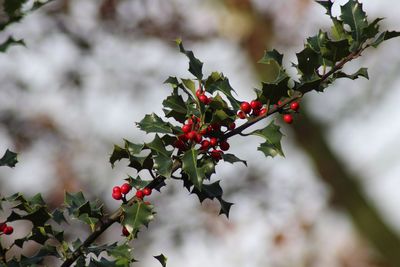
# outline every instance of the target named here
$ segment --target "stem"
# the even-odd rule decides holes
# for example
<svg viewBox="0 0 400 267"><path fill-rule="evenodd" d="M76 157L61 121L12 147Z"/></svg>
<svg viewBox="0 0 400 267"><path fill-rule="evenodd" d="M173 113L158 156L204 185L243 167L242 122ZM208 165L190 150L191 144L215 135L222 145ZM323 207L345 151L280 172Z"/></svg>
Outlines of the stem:
<svg viewBox="0 0 400 267"><path fill-rule="evenodd" d="M67 267L72 265L84 252L85 248L91 244L114 223L120 221L120 217L124 213L120 207L104 221L97 230L90 234L87 238L64 262L60 267ZM248 128L256 123L277 112L283 108L286 105L302 97L300 92L296 91L292 96L282 101L281 105L277 105L271 108L263 115L250 119L245 123L235 129L224 134L222 139L227 139L236 135L243 135L242 131ZM352 53L343 59L328 72L321 77L321 83L328 79L333 74L344 66L348 62L360 56L363 51L370 46L367 46ZM151 181L147 187L153 189L163 184L166 177L158 176ZM180 168L182 164L179 160L175 160L173 165L171 174ZM137 199L133 197L128 201L128 205L133 203Z"/></svg>

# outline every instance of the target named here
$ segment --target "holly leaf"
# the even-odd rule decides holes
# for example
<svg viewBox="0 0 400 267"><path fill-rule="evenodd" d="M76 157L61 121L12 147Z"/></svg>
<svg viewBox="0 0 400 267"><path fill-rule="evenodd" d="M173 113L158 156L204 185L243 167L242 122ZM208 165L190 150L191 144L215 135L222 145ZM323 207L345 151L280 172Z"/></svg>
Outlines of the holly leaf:
<svg viewBox="0 0 400 267"><path fill-rule="evenodd" d="M193 74L198 80L201 80L203 77L202 68L203 64L200 60L195 57L192 51L185 50L185 49L182 43L182 40L178 39L177 38L176 42L179 47L181 53L183 53L188 57L189 61L189 72Z"/></svg>
<svg viewBox="0 0 400 267"><path fill-rule="evenodd" d="M25 44L23 40L17 40L12 37L9 37L6 41L0 44L0 52L6 52L9 47L11 46L20 45L25 46Z"/></svg>
<svg viewBox="0 0 400 267"><path fill-rule="evenodd" d="M371 46L375 47L375 48L379 46L382 42L393 38L398 37L400 36L400 32L394 31L384 31L386 32L382 32L371 44Z"/></svg>
<svg viewBox="0 0 400 267"><path fill-rule="evenodd" d="M187 112L187 108L182 96L176 94L172 94L165 99L162 104L165 107L164 112L167 118L171 117L178 121L183 123L185 121Z"/></svg>
<svg viewBox="0 0 400 267"><path fill-rule="evenodd" d="M167 265L167 257L166 257L162 254L156 256L152 256L159 261L162 266L162 267L166 267Z"/></svg>
<svg viewBox="0 0 400 267"><path fill-rule="evenodd" d="M182 161L182 169L188 176L191 182L200 190L201 190L202 185L204 177L205 179L205 174L204 169L198 167L197 162L198 152L199 151L191 147L191 149L187 151L183 154Z"/></svg>
<svg viewBox="0 0 400 267"><path fill-rule="evenodd" d="M244 164L246 166L247 166L247 162L244 160L242 160L237 157L233 154L228 153L224 153L222 156L223 160L225 161L234 164L232 163L240 162Z"/></svg>
<svg viewBox="0 0 400 267"><path fill-rule="evenodd" d="M344 23L350 26L351 31L351 35L353 40L351 48L351 52L357 50L365 40L364 35L364 30L368 27L368 23L366 14L362 8L362 4L357 1L349 0L345 5L341 6L341 15L340 17Z"/></svg>
<svg viewBox="0 0 400 267"><path fill-rule="evenodd" d="M220 203L221 207L219 214L223 214L226 215L227 218L229 218L229 213L232 205L234 205L233 203L229 202L228 202L224 200L220 197L218 199Z"/></svg>
<svg viewBox="0 0 400 267"><path fill-rule="evenodd" d="M147 133L173 133L172 129L174 129L172 125L166 122L165 122L158 116L154 113L150 113L152 114L148 114L138 123L137 124L139 128Z"/></svg>
<svg viewBox="0 0 400 267"><path fill-rule="evenodd" d="M236 110L240 108L240 101L239 101L234 97L232 93L236 93L234 89L231 86L228 78L224 77L222 73L214 72L206 79L205 86L206 90L212 94L217 91L219 91L223 93L228 99L232 107Z"/></svg>
<svg viewBox="0 0 400 267"><path fill-rule="evenodd" d="M282 97L286 97L287 95L288 90L291 90L288 86L289 77L285 75L283 75L279 77L275 81L271 82L262 82L262 88L261 90L257 92L257 98L264 103L270 102L271 103L277 103Z"/></svg>
<svg viewBox="0 0 400 267"><path fill-rule="evenodd" d="M303 81L308 81L313 80L318 76L316 72L320 65L320 55L311 48L307 46L300 52L296 54L298 62L296 66Z"/></svg>
<svg viewBox="0 0 400 267"><path fill-rule="evenodd" d="M17 154L16 153L11 151L8 148L2 158L0 158L0 166L7 166L13 168L11 167L15 167L16 163L18 162L17 158Z"/></svg>
<svg viewBox="0 0 400 267"><path fill-rule="evenodd" d="M136 201L133 205L129 206L125 204L121 206L124 213L122 217L122 224L129 232L135 236L138 232L142 226L147 226L154 218L153 206L149 204L146 204L142 201Z"/></svg>
<svg viewBox="0 0 400 267"><path fill-rule="evenodd" d="M280 127L275 124L272 120L271 123L263 129L259 130L257 130L251 133L253 135L259 136L265 139L265 142L261 144L258 148L258 150L264 153L267 158L269 156L274 157L278 155L284 156L281 145L281 139L283 135L280 131Z"/></svg>
<svg viewBox="0 0 400 267"><path fill-rule="evenodd" d="M353 80L354 80L360 77L365 77L363 78L369 79L368 71L367 68L360 68L358 71L350 75L345 73L341 71L335 73L334 76L336 78L347 78Z"/></svg>

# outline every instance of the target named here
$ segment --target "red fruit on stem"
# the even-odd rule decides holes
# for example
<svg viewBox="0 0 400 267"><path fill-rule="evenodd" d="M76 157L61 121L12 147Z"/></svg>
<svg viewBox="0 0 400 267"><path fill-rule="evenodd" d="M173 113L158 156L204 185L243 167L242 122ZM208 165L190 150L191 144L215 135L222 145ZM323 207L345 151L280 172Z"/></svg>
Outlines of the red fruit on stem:
<svg viewBox="0 0 400 267"><path fill-rule="evenodd" d="M3 232L4 230L7 226L7 224L5 223L0 223L0 232Z"/></svg>
<svg viewBox="0 0 400 267"><path fill-rule="evenodd" d="M290 114L284 114L283 117L284 122L288 123L286 124L291 124L293 121L293 116Z"/></svg>
<svg viewBox="0 0 400 267"><path fill-rule="evenodd" d="M210 146L210 142L207 140L203 140L201 143L201 148L199 149L203 150L207 150Z"/></svg>
<svg viewBox="0 0 400 267"><path fill-rule="evenodd" d="M178 148L180 150L185 150L186 147L183 141L181 140L176 140L174 143L174 147Z"/></svg>
<svg viewBox="0 0 400 267"><path fill-rule="evenodd" d="M219 147L220 145L221 150L225 151L229 150L230 146L228 142L225 140L223 141L221 141Z"/></svg>
<svg viewBox="0 0 400 267"><path fill-rule="evenodd" d="M257 116L259 116L261 112L261 110L259 109L253 109L252 115Z"/></svg>
<svg viewBox="0 0 400 267"><path fill-rule="evenodd" d="M189 133L192 129L192 125L190 124L186 124L182 126L182 131L185 133Z"/></svg>
<svg viewBox="0 0 400 267"><path fill-rule="evenodd" d="M208 97L203 94L204 95L200 95L199 97L199 101L203 103L204 104L208 104Z"/></svg>
<svg viewBox="0 0 400 267"><path fill-rule="evenodd" d="M214 150L210 152L211 156L211 157L218 161L218 160L222 159L222 154L223 152L219 150Z"/></svg>
<svg viewBox="0 0 400 267"><path fill-rule="evenodd" d="M292 102L290 105L290 109L292 109L294 111L298 111L300 107L300 104L297 102Z"/></svg>
<svg viewBox="0 0 400 267"><path fill-rule="evenodd" d="M202 135L203 135L207 134L207 128L204 128L202 129L198 132Z"/></svg>
<svg viewBox="0 0 400 267"><path fill-rule="evenodd" d="M122 198L122 193L120 192L113 192L112 194L112 198L116 200L121 200Z"/></svg>
<svg viewBox="0 0 400 267"><path fill-rule="evenodd" d="M144 195L144 194L143 190L139 190L141 189L137 190L135 196L140 199L143 199Z"/></svg>
<svg viewBox="0 0 400 267"><path fill-rule="evenodd" d="M196 143L200 143L202 140L202 135L198 133L196 133L195 140Z"/></svg>
<svg viewBox="0 0 400 267"><path fill-rule="evenodd" d="M260 111L260 115L259 113L260 116L264 115L267 111L267 109L266 108L262 108Z"/></svg>
<svg viewBox="0 0 400 267"><path fill-rule="evenodd" d="M215 146L218 144L218 139L214 137L210 138L210 146L214 147Z"/></svg>
<svg viewBox="0 0 400 267"><path fill-rule="evenodd" d="M204 92L199 88L200 89L196 90L196 95L198 98L202 95L203 95Z"/></svg>
<svg viewBox="0 0 400 267"><path fill-rule="evenodd" d="M14 230L12 226L7 226L3 231L3 233L7 235L11 235L12 234Z"/></svg>
<svg viewBox="0 0 400 267"><path fill-rule="evenodd" d="M233 122L231 123L230 123L228 127L230 130L234 130L236 128L236 124Z"/></svg>
<svg viewBox="0 0 400 267"><path fill-rule="evenodd" d="M210 125L208 125L207 129L208 133L214 132L213 131L213 127Z"/></svg>
<svg viewBox="0 0 400 267"><path fill-rule="evenodd" d="M178 139L184 142L188 141L186 134L182 134L178 136Z"/></svg>
<svg viewBox="0 0 400 267"><path fill-rule="evenodd" d="M217 123L215 123L211 124L211 125L214 131L220 131L221 127L221 125Z"/></svg>
<svg viewBox="0 0 400 267"><path fill-rule="evenodd" d="M279 100L277 103L279 107L280 106L282 105L282 101Z"/></svg>
<svg viewBox="0 0 400 267"><path fill-rule="evenodd" d="M251 108L252 109L250 104L247 102L242 102L240 106L241 111L242 111L247 114L251 112Z"/></svg>
<svg viewBox="0 0 400 267"><path fill-rule="evenodd" d="M214 98L211 97L207 98L207 103L204 104L208 104L207 105L211 103L213 99Z"/></svg>
<svg viewBox="0 0 400 267"><path fill-rule="evenodd" d="M121 193L121 187L117 186L114 186L112 190L113 193Z"/></svg>
<svg viewBox="0 0 400 267"><path fill-rule="evenodd" d="M122 235L126 236L126 237L130 235L130 234L126 227L123 227L122 230Z"/></svg>
<svg viewBox="0 0 400 267"><path fill-rule="evenodd" d="M128 183L124 183L121 187L121 193L124 194L128 194L131 190L132 188L130 184Z"/></svg>
<svg viewBox="0 0 400 267"><path fill-rule="evenodd" d="M258 110L262 108L262 103L260 101L254 100L250 102L250 105L253 110L255 109Z"/></svg>
<svg viewBox="0 0 400 267"><path fill-rule="evenodd" d="M151 195L152 191L152 189L147 187L146 187L142 190L144 195L147 196Z"/></svg>
<svg viewBox="0 0 400 267"><path fill-rule="evenodd" d="M189 131L191 132L187 133L187 138L190 140L195 140L197 135L197 132L195 131Z"/></svg>
<svg viewBox="0 0 400 267"><path fill-rule="evenodd" d="M245 119L246 118L246 114L242 111L239 111L237 114L240 119Z"/></svg>

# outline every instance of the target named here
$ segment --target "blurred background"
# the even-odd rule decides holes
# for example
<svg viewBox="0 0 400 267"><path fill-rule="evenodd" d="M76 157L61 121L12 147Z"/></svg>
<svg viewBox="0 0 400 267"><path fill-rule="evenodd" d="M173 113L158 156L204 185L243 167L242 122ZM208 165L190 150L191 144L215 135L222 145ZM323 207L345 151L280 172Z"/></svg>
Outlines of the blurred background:
<svg viewBox="0 0 400 267"><path fill-rule="evenodd" d="M295 61L295 53L302 49L305 38L315 34L321 28L328 31L330 22L321 6L310 0L85 0L57 0L26 17L21 23L10 26L2 39L9 33L25 40L27 47L16 46L0 56L0 152L9 148L19 153L19 162L14 169L0 168L0 193L5 196L18 191L31 195L40 191L53 207L62 204L64 191L83 191L91 199L99 198L106 203L106 209L111 212L119 204L111 199L111 188L135 172L122 162L112 169L108 161L114 144L122 144L122 137L138 143L153 139L136 129L135 123L151 112L162 115L161 102L170 92L170 88L162 82L169 76L192 78L187 70L187 60L175 46L174 39L181 37L186 47L204 62L205 74L218 69L227 76L241 99L250 101L254 98L253 88L260 86L260 79L269 75L255 63L266 49L275 48L285 55L284 62L292 74L296 73L289 65ZM157 217L133 244L138 267L160 266L151 256L163 253L168 256L168 266L196 267L205 266L256 267L322 266L327 267L400 266L400 243L398 237L400 230L400 163L400 126L398 102L400 95L400 65L399 40L394 39L375 49L367 50L362 57L344 68L350 72L363 66L369 68L370 80L339 80L322 94L311 93L302 101L301 115L296 117L294 125L287 128L277 116L285 136L282 144L287 158L267 158L255 149L261 140L255 137L236 138L231 141L232 152L248 162L248 168L241 165L219 164L214 180L220 179L228 201L234 202L229 219L218 215L219 205L211 201L200 204L196 196L188 194L180 182L168 181L164 190L149 197L156 207ZM361 0L370 19L385 17L381 28L400 30L399 2L395 0ZM120 226L114 225L99 242L120 240ZM345 1L335 1L336 16ZM86 236L90 229L79 229L81 237ZM16 232L10 239L23 234ZM36 250L33 243L27 249Z"/></svg>

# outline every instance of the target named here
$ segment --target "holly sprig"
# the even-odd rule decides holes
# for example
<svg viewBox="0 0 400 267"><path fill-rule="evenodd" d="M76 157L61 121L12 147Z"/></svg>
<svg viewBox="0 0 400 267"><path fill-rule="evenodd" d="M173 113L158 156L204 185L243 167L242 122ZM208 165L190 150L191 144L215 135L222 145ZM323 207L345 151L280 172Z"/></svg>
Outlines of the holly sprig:
<svg viewBox="0 0 400 267"><path fill-rule="evenodd" d="M219 72L213 72L207 75L203 73L203 63L191 51L186 49L180 39L176 41L179 51L188 57L191 78L170 77L164 82L171 87L171 94L162 102L164 115L148 114L137 124L138 128L152 135L152 140L145 143L137 143L127 140L121 146L115 145L109 161L113 167L117 161L125 160L136 174L127 177L121 186L114 186L111 196L122 205L111 215L105 215L101 201L88 201L82 192L66 193L63 207L50 211L39 194L27 199L20 194L0 198L0 203L7 202L13 205L11 214L0 225L0 237L11 235L14 230L10 223L19 220L27 220L32 222L31 234L16 240L11 247L3 248L0 242L0 266L28 266L41 263L46 256L54 256L63 261L62 267L70 266L76 262L77 266L130 266L135 260L132 255L129 241L138 237L138 233L156 217L155 207L145 199L155 191L161 191L167 179L180 181L189 192L198 196L200 202L206 199L217 199L220 204L220 213L228 217L233 204L225 200L220 180L214 179L216 166L223 162L248 164L229 152L234 136L256 135L264 139L257 149L267 157L284 156L281 142L283 135L276 119L270 119L268 125L249 132L249 127L279 114L285 123L292 124L300 110L301 102L304 95L312 91L322 92L337 79L346 78L354 80L360 77L368 78L367 68L361 68L353 74L345 73L342 69L345 64L361 56L367 48L379 46L384 41L400 36L400 32L379 30L380 18L369 22L360 2L356 0L350 0L341 7L341 14L338 18L332 15L333 1L316 1L326 9L326 14L332 19L332 29L328 32L320 30L316 35L306 39L303 50L296 54L298 61L291 66L297 69L297 76L290 77L283 64L283 55L276 50L266 51L259 63L266 64L275 77L267 81L263 81L250 102L240 100L230 84L229 79ZM77 239L70 244L65 241L63 227L70 220L77 220L87 225L92 233L84 240ZM7 252L14 246L22 247L25 241L35 241L43 246L35 256L7 259ZM127 238L121 243L97 245L93 242L115 223L121 224L121 235ZM20 19L19 10L26 1L6 1L6 7L11 23ZM0 164L13 167L17 161L15 152L7 151L0 160ZM0 51L12 44L19 43L10 39L0 46ZM165 267L166 257L161 254L154 257ZM144 181L142 172L148 172L152 178ZM111 257L105 258L100 255L104 250ZM9 24L3 24L1 30Z"/></svg>

